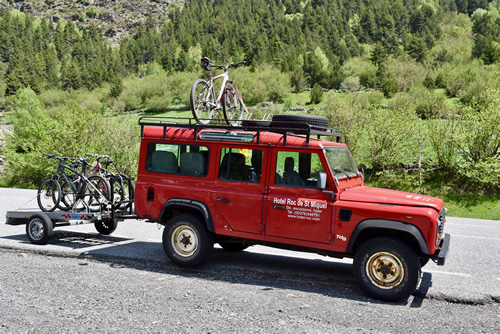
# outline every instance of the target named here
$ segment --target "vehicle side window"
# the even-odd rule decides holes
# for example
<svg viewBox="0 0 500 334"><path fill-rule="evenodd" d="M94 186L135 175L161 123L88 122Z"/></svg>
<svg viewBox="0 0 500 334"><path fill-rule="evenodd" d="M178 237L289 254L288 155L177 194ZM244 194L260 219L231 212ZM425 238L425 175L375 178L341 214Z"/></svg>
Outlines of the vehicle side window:
<svg viewBox="0 0 500 334"><path fill-rule="evenodd" d="M277 162L275 174L275 184L286 186L300 187L315 188L317 185L317 180L319 173L324 171L318 154L314 153L291 152L287 151L280 151L277 155Z"/></svg>
<svg viewBox="0 0 500 334"><path fill-rule="evenodd" d="M209 151L208 147L197 145L184 145L157 143L149 143L148 145L146 161L146 170L152 172L178 174L194 176L206 176L208 167Z"/></svg>
<svg viewBox="0 0 500 334"><path fill-rule="evenodd" d="M243 182L260 183L262 170L262 163L263 151L259 150L232 148L222 148L221 153L221 158L219 168L219 180L227 180Z"/></svg>

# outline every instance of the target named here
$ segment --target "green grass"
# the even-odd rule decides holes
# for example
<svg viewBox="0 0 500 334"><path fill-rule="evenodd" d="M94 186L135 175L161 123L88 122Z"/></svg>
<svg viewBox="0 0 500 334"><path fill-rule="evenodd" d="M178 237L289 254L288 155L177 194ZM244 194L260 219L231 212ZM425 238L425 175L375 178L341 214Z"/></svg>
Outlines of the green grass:
<svg viewBox="0 0 500 334"><path fill-rule="evenodd" d="M447 206L448 210L447 216L470 218L500 220L500 198L498 195L494 196L480 196L468 195L461 198L453 198L453 196L444 196L445 204Z"/></svg>

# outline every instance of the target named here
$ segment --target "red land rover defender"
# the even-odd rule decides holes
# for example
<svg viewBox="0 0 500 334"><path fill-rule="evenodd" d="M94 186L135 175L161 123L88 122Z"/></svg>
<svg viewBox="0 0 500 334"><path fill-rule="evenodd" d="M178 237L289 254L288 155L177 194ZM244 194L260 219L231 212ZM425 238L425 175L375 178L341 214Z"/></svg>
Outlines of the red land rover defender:
<svg viewBox="0 0 500 334"><path fill-rule="evenodd" d="M135 201L136 214L140 217L164 225L163 244L166 255L174 264L185 267L199 266L208 258L215 242L228 251L239 251L256 244L317 253L339 258L348 257L353 258L353 273L361 289L369 296L388 301L396 301L407 298L418 286L422 267L430 258L443 266L451 237L443 232L446 209L442 200L433 197L365 186L348 146L339 142L341 135L339 129L329 129L327 119L319 116L291 115L275 115L272 122L247 121L235 127L178 123L174 118L144 117L139 120L141 127L141 145ZM324 140L320 137L334 137L335 141Z"/></svg>

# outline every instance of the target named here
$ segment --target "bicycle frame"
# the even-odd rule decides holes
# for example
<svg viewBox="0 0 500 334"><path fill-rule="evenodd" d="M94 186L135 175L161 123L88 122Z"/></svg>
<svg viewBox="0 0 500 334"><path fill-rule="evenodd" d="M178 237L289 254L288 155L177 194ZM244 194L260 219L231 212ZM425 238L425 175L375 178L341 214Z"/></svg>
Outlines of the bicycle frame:
<svg viewBox="0 0 500 334"><path fill-rule="evenodd" d="M108 201L101 191L93 184L85 174L85 162L82 161L83 165L81 173L67 165L64 164L61 159L55 158L59 160L59 161L56 173L64 178L67 183L70 187L72 192L76 197L76 199L73 204L74 208L80 201L88 210L89 208L88 204L83 200L84 196L84 189L83 184L89 185L96 191L100 198L99 201L103 199L103 203L107 205ZM68 175L65 170L68 170L78 176L78 181L76 189L74 184Z"/></svg>
<svg viewBox="0 0 500 334"><path fill-rule="evenodd" d="M220 68L224 70L224 72L218 75L213 77L212 75L212 71L211 69L209 70L210 84L209 88L212 94L212 96L215 96L215 90L214 81L215 81L221 78L223 79L216 99L217 103L217 105L210 106L213 108L219 109L221 108L224 91L229 80L228 66L220 66L222 67Z"/></svg>

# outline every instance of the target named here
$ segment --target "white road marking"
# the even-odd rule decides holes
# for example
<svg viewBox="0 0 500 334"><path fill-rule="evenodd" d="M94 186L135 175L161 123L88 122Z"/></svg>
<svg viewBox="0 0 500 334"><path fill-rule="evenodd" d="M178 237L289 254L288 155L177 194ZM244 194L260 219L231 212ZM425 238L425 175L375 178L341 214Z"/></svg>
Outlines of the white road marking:
<svg viewBox="0 0 500 334"><path fill-rule="evenodd" d="M450 272L435 270L425 270L425 272L441 274L451 275L455 276L468 277L472 276L470 274L458 273Z"/></svg>
<svg viewBox="0 0 500 334"><path fill-rule="evenodd" d="M500 241L500 238L483 237L479 236L462 235L458 234L450 234L454 237L460 237L471 238L480 239L495 240Z"/></svg>

